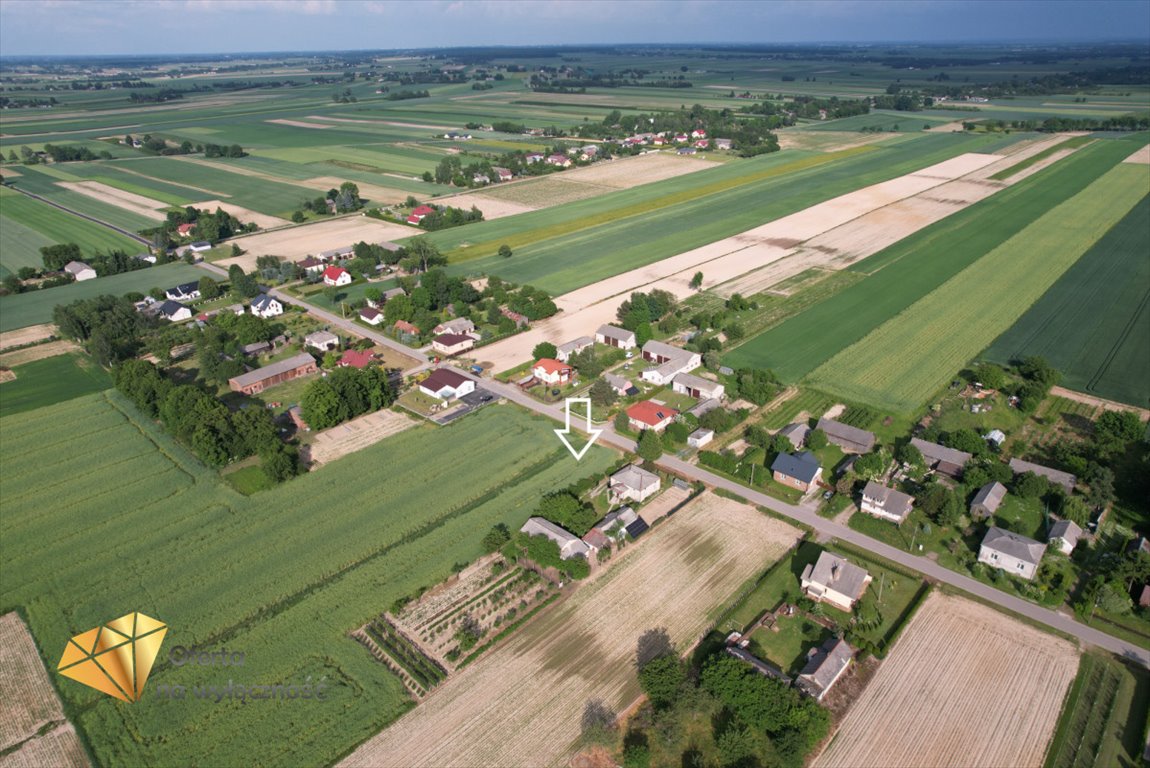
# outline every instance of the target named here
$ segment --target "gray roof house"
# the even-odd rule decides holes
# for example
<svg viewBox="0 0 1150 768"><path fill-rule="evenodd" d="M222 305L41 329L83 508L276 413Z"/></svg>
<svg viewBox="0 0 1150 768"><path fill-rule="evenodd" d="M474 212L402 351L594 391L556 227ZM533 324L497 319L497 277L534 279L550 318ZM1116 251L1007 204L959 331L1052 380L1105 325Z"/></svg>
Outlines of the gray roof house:
<svg viewBox="0 0 1150 768"><path fill-rule="evenodd" d="M685 372L675 375L671 382L673 391L691 396L699 400L712 399L721 400L725 394L725 386L721 383Z"/></svg>
<svg viewBox="0 0 1150 768"><path fill-rule="evenodd" d="M997 527L991 526L980 546L978 561L1028 580L1033 579L1045 550L1046 545L1042 543Z"/></svg>
<svg viewBox="0 0 1150 768"><path fill-rule="evenodd" d="M578 556L585 557L589 550L587 544L573 534L559 526L541 517L530 517L519 530L531 536L542 535L553 541L559 546L561 559L568 559Z"/></svg>
<svg viewBox="0 0 1150 768"><path fill-rule="evenodd" d="M595 338L597 342L625 349L631 349L637 347L637 342L635 332L607 324L600 326L596 332Z"/></svg>
<svg viewBox="0 0 1150 768"><path fill-rule="evenodd" d="M616 393L622 396L635 394L639 391L632 383L625 378L616 374L606 373L603 377Z"/></svg>
<svg viewBox="0 0 1150 768"><path fill-rule="evenodd" d="M905 521L912 509L915 498L907 494L872 481L868 481L863 491L860 508L862 512L900 524Z"/></svg>
<svg viewBox="0 0 1150 768"><path fill-rule="evenodd" d="M808 653L808 660L796 681L796 687L820 702L848 668L853 658L853 650L843 639L831 637L819 648L812 648Z"/></svg>
<svg viewBox="0 0 1150 768"><path fill-rule="evenodd" d="M780 430L779 434L788 439L796 450L801 448L804 442L811 431L810 427L804 423L791 423Z"/></svg>
<svg viewBox="0 0 1150 768"><path fill-rule="evenodd" d="M816 602L824 601L844 611L850 611L855 601L861 598L872 578L866 570L851 563L837 555L823 550L815 564L806 566L802 573L800 580L802 591Z"/></svg>
<svg viewBox="0 0 1150 768"><path fill-rule="evenodd" d="M595 341L593 337L589 336L583 336L560 345L556 347L557 351L556 358L560 361L565 363L570 361L570 357L593 345Z"/></svg>
<svg viewBox="0 0 1150 768"><path fill-rule="evenodd" d="M305 335L305 345L318 350L327 351L338 348L340 344L340 338L335 334L325 330L321 330Z"/></svg>
<svg viewBox="0 0 1150 768"><path fill-rule="evenodd" d="M1070 554L1077 544L1083 533L1082 528L1072 521L1059 520L1051 527L1048 536L1049 545L1056 546L1063 554Z"/></svg>
<svg viewBox="0 0 1150 768"><path fill-rule="evenodd" d="M828 418L820 418L815 428L821 430L826 434L828 441L842 448L846 451L863 454L872 452L875 444L875 434Z"/></svg>
<svg viewBox="0 0 1150 768"><path fill-rule="evenodd" d="M929 468L934 469L943 474L956 478L960 477L964 466L972 458L972 454L916 438L911 438L911 445L918 449L923 456Z"/></svg>
<svg viewBox="0 0 1150 768"><path fill-rule="evenodd" d="M1057 470L1015 458L1009 462L1010 469L1017 475L1029 472L1043 477L1060 486L1068 493L1073 492L1076 482L1076 478L1073 474Z"/></svg>
<svg viewBox="0 0 1150 768"><path fill-rule="evenodd" d="M995 514L1007 494L1007 488L999 482L995 481L981 487L971 501L970 510L972 518L977 519L985 518Z"/></svg>
<svg viewBox="0 0 1150 768"><path fill-rule="evenodd" d="M613 503L626 499L641 503L658 491L662 482L658 475L631 464L618 471L610 477L609 485L610 497Z"/></svg>
<svg viewBox="0 0 1150 768"><path fill-rule="evenodd" d="M77 281L82 281L97 278L97 273L93 268L84 262L76 261L70 261L64 267L64 271L71 276Z"/></svg>

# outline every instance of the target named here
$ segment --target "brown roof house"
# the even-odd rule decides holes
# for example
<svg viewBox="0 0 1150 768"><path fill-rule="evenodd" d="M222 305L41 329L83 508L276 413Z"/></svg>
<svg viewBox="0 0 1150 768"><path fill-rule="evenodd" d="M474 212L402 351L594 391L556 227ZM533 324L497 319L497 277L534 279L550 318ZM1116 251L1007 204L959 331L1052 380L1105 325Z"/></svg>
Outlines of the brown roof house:
<svg viewBox="0 0 1150 768"><path fill-rule="evenodd" d="M863 491L860 507L861 511L886 520L900 524L905 521L912 509L914 501L912 496L879 484L873 481L868 481Z"/></svg>
<svg viewBox="0 0 1150 768"><path fill-rule="evenodd" d="M978 561L1028 580L1033 579L1046 547L1045 544L997 527L991 526L980 546Z"/></svg>
<svg viewBox="0 0 1150 768"><path fill-rule="evenodd" d="M973 519L983 519L994 515L1007 494L1007 488L999 482L995 481L981 487L972 500L970 507L970 512Z"/></svg>
<svg viewBox="0 0 1150 768"><path fill-rule="evenodd" d="M875 434L828 418L820 418L815 428L821 430L826 434L828 441L840 447L845 451L862 454L870 453L873 449L875 444Z"/></svg>
<svg viewBox="0 0 1150 768"><path fill-rule="evenodd" d="M796 687L820 702L831 688L847 670L853 658L853 650L843 639L832 637L827 640L822 647L812 648L808 653L808 660L795 682Z"/></svg>
<svg viewBox="0 0 1150 768"><path fill-rule="evenodd" d="M838 555L823 551L814 565L807 565L802 574L800 580L802 591L815 602L826 602L845 611L851 611L854 604L861 597L872 578L866 570L850 563Z"/></svg>
<svg viewBox="0 0 1150 768"><path fill-rule="evenodd" d="M971 454L917 438L911 438L911 444L920 451L929 468L956 479L960 477L964 466L972 458Z"/></svg>
<svg viewBox="0 0 1150 768"><path fill-rule="evenodd" d="M475 341L471 336L454 334L442 334L434 338L431 345L434 351L445 356L451 356L459 354L474 347Z"/></svg>

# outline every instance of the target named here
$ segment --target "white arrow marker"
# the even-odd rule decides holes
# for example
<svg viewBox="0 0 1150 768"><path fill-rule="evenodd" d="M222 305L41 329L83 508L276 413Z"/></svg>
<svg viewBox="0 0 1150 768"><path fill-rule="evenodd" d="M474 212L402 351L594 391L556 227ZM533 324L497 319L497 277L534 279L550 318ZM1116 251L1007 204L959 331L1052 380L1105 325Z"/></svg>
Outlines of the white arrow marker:
<svg viewBox="0 0 1150 768"><path fill-rule="evenodd" d="M580 460L603 431L592 428L591 411L591 402L589 398L566 398L565 403L565 428L554 430L564 445L576 460ZM586 404L586 431L589 436L588 442L578 451L569 443L568 436L572 430L572 404Z"/></svg>

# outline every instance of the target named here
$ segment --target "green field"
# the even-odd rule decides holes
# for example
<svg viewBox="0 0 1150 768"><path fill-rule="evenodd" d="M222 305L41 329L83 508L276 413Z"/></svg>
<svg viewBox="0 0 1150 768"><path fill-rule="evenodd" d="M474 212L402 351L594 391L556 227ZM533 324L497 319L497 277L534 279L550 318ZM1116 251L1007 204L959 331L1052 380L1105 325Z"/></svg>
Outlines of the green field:
<svg viewBox="0 0 1150 768"><path fill-rule="evenodd" d="M67 304L79 299L89 298L101 295L121 295L131 292L147 293L154 287L167 288L182 282L197 280L206 273L199 268L180 263L153 267L53 288L0 297L0 332L51 321L54 307L59 304Z"/></svg>
<svg viewBox="0 0 1150 768"><path fill-rule="evenodd" d="M1150 399L1150 321L1147 307L1150 297L1150 199L1145 198L1089 250L1025 314L986 350L984 357L1003 363L1029 355L1043 355L1063 374L1063 385L1106 398L1145 407Z"/></svg>
<svg viewBox="0 0 1150 768"><path fill-rule="evenodd" d="M17 376L16 380L0 384L0 417L32 410L103 390L111 386L111 380L107 373L85 356L65 354L16 366L12 370Z"/></svg>
<svg viewBox="0 0 1150 768"><path fill-rule="evenodd" d="M1126 141L1099 141L1009 188L925 228L851 267L851 271L869 275L863 280L742 344L724 357L727 365L771 368L785 381L796 381L913 304L1059 204L1067 200L1115 166L1133 150Z"/></svg>
<svg viewBox="0 0 1150 768"><path fill-rule="evenodd" d="M244 652L244 667L221 669L157 663L142 699L130 707L68 680L58 685L70 716L85 735L99 764L202 765L326 765L395 719L408 706L400 682L346 633L388 608L395 599L448 577L452 565L477 558L483 533L498 521L518 528L535 507L540 494L607 467L615 454L597 447L576 467L551 434L552 423L510 407L492 407L445 428L414 428L250 499L238 494L115 396L95 395L3 419L5 446L3 541L5 577L0 587L0 609L21 608L50 667L71 635L137 609L170 625L164 648L183 645ZM304 684L327 683L328 701L240 701L163 700L158 693L161 685ZM386 481L364 481L386 466Z"/></svg>
<svg viewBox="0 0 1150 768"><path fill-rule="evenodd" d="M0 244L3 250L0 262L14 271L20 266L43 266L38 249L44 244L77 243L86 254L117 249L130 253L136 253L144 249L140 243L100 225L82 219L14 191L0 188ZM11 224L16 224L11 233L4 232Z"/></svg>
<svg viewBox="0 0 1150 768"><path fill-rule="evenodd" d="M1143 738L1150 709L1150 675L1144 670L1097 653L1083 654L1076 678L1067 697L1054 737L1046 757L1044 768L1106 768L1110 766L1138 764L1144 745Z"/></svg>
<svg viewBox="0 0 1150 768"><path fill-rule="evenodd" d="M826 391L899 412L913 411L947 383L958 370L1014 322L1150 190L1150 178L1143 167L1121 163L1072 198L1056 206L950 280L815 370L808 380Z"/></svg>
<svg viewBox="0 0 1150 768"><path fill-rule="evenodd" d="M1030 156L1016 164L993 174L990 178L994 180L1001 180L1009 178L1023 170L1034 165L1058 152L1080 147L1094 140L1090 135L1077 136L1058 143Z"/></svg>

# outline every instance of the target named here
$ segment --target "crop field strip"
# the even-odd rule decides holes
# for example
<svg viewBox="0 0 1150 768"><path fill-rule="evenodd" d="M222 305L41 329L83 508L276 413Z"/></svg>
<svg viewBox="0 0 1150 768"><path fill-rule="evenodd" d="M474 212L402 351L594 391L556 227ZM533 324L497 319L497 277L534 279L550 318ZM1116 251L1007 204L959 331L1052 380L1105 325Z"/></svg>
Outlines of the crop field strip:
<svg viewBox="0 0 1150 768"><path fill-rule="evenodd" d="M797 540L798 530L736 502L705 494L647 535L636 547L613 560L608 572L579 588L568 600L542 614L501 647L455 675L431 697L394 726L363 745L340 765L403 766L564 765L571 745L579 737L579 719L586 700L599 697L618 712L639 694L633 663L637 638L647 629L665 626L678 648L687 649L705 632L711 613L761 568L763 561L778 558Z"/></svg>
<svg viewBox="0 0 1150 768"><path fill-rule="evenodd" d="M1094 140L1090 135L1070 138L1029 157L1012 166L989 176L993 180L1003 180L1011 177L1060 151L1083 146Z"/></svg>
<svg viewBox="0 0 1150 768"><path fill-rule="evenodd" d="M962 765L968 768L1040 768L1057 719L1058 712L1078 666L1078 650L1065 640L1045 633L980 604L934 592L920 608L877 673L854 704L824 752L813 761L817 768L917 768L924 765Z"/></svg>
<svg viewBox="0 0 1150 768"><path fill-rule="evenodd" d="M75 242L87 254L116 249L120 249L130 253L135 253L142 249L139 243L96 223L81 219L42 202L10 190L1 190L0 195L0 216L6 226L9 222L13 222L46 238L52 243ZM13 244L23 248L13 256L3 255L4 263L20 261L18 266L43 266L38 250L34 251L34 256L23 249L34 247L35 240L22 230L17 230L12 239Z"/></svg>
<svg viewBox="0 0 1150 768"><path fill-rule="evenodd" d="M116 205L61 186L58 182L69 180L27 168L25 173L14 181L13 186L42 197L50 201L132 232L145 228L155 227L157 221L126 210ZM57 209L56 213L76 223L72 224L73 228L82 225L119 237L123 237L105 229L94 223L80 219ZM35 201L39 205L46 207L43 202Z"/></svg>
<svg viewBox="0 0 1150 768"><path fill-rule="evenodd" d="M73 633L104 620L126 602L170 624L169 643L220 645L245 651L244 683L328 681L331 702L308 710L306 722L282 717L282 709L230 702L124 708L77 684L61 687L101 764L129 755L154 764L235 764L248 761L254 744L261 745L261 761L268 766L320 762L347 752L398 716L408 705L403 684L346 634L378 614L397 598L447 577L450 564L479 556L479 535L498 522L516 526L532 512L540 493L572 481L570 469L551 448L551 424L513 409L488 409L445 429L409 430L251 499L241 497L113 394L85 397L1 420L7 452L3 482L6 511L0 526L14 577L0 583L0 605L23 606L41 647L60 648ZM217 683L196 670L165 666L154 671L146 697L159 685ZM602 471L614 460L608 451L592 450L579 466L588 472ZM381 466L388 467L388 482L382 485L361 481ZM474 457L461 465L441 461L449 453ZM116 484L129 466L135 485ZM42 505L46 493L61 504ZM438 489L429 503L427 487Z"/></svg>
<svg viewBox="0 0 1150 768"><path fill-rule="evenodd" d="M1069 200L1053 208L929 294L814 371L808 379L816 386L836 394L898 412L910 412L947 384L954 374L1022 315L1047 289L1150 191L1150 179L1142 168L1119 164Z"/></svg>
<svg viewBox="0 0 1150 768"><path fill-rule="evenodd" d="M1098 141L1050 167L851 266L849 270L867 277L824 301L750 339L724 357L728 365L772 368L783 380L795 382L933 290L1054 207L1066 201L1106 173L1129 154L1129 144L1118 141Z"/></svg>
<svg viewBox="0 0 1150 768"><path fill-rule="evenodd" d="M131 292L146 293L155 287L166 288L182 282L197 280L205 274L202 269L182 263L152 267L53 288L0 297L0 331L8 331L27 326L51 322L54 307L59 304L67 304L82 298L90 298L100 295L121 295ZM136 253L144 248L141 244L123 246L128 253ZM70 221L82 221L61 212L56 212ZM101 227L100 232L114 233Z"/></svg>
<svg viewBox="0 0 1150 768"><path fill-rule="evenodd" d="M1114 400L1144 407L1150 398L1150 360L1145 353L1150 344L1150 262L1145 255L1150 252L1150 197L1144 198L1073 265L1052 287L985 351L984 356L1001 364L1028 355L1044 355L1063 375L1062 385Z"/></svg>
<svg viewBox="0 0 1150 768"><path fill-rule="evenodd" d="M5 382L0 390L0 417L34 409L101 391L111 386L111 378L105 371L86 357L67 354L33 361L12 368L17 377L15 381Z"/></svg>

